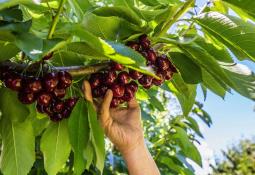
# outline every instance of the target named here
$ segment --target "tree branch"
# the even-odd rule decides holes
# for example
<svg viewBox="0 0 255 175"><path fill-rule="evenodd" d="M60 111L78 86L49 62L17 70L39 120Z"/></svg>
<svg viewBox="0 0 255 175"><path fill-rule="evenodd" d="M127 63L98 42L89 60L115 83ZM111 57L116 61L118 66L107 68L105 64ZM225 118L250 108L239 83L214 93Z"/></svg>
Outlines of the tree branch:
<svg viewBox="0 0 255 175"><path fill-rule="evenodd" d="M194 4L194 0L187 0L183 5L175 14L172 18L170 18L160 32L155 35L156 37L160 37L166 33L167 33L168 29L184 14L191 5L193 2Z"/></svg>
<svg viewBox="0 0 255 175"><path fill-rule="evenodd" d="M67 1L65 0L61 0L56 14L54 17L49 31L48 34L47 38L50 39L51 39L54 32L56 28L57 22L58 24L59 17L63 9L64 3Z"/></svg>

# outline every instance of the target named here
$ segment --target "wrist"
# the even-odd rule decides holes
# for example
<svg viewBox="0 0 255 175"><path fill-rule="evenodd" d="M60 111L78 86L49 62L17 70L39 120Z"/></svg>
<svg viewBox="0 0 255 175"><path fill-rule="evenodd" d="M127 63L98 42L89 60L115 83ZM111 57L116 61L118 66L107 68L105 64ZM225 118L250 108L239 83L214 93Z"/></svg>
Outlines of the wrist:
<svg viewBox="0 0 255 175"><path fill-rule="evenodd" d="M138 155L140 154L148 151L147 147L143 139L142 141L141 141L135 145L134 145L131 147L121 150L120 151L120 152L124 158L133 157L133 156L138 154Z"/></svg>

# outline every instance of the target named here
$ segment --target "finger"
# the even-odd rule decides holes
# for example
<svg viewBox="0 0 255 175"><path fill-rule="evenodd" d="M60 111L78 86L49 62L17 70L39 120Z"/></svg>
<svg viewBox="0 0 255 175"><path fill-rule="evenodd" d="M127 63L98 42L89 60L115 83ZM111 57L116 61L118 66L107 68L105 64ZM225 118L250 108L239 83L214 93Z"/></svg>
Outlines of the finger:
<svg viewBox="0 0 255 175"><path fill-rule="evenodd" d="M128 104L128 108L139 108L140 107L135 97L129 101Z"/></svg>
<svg viewBox="0 0 255 175"><path fill-rule="evenodd" d="M100 120L103 127L104 128L109 125L112 121L112 119L110 115L110 106L113 96L112 92L113 91L109 90L107 91L102 103L100 111Z"/></svg>
<svg viewBox="0 0 255 175"><path fill-rule="evenodd" d="M91 87L88 81L84 80L83 85L83 92L85 99L91 102L93 102L92 94L91 91Z"/></svg>

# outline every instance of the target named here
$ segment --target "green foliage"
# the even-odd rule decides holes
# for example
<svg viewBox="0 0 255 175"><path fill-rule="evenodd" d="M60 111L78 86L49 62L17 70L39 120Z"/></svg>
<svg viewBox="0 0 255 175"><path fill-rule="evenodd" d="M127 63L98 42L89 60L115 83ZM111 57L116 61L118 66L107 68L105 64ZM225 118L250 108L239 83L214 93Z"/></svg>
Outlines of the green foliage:
<svg viewBox="0 0 255 175"><path fill-rule="evenodd" d="M197 15L193 14L195 0L135 0L78 0L58 1L50 0L37 3L25 0L12 0L0 2L0 61L10 61L18 63L35 63L42 60L44 56L54 51L53 58L46 62L52 66L65 66L101 64L112 60L121 63L127 67L155 77L155 73L146 65L146 61L141 54L125 46L125 42L135 40L143 33L148 35L155 50L170 57L178 72L171 81L166 81L164 85L147 90L140 87L137 94L137 98L140 102L144 121L146 140L155 160L160 168L161 174L177 174L190 175L194 174L194 168L186 161L187 157L201 166L201 157L195 145L196 138L203 136L193 115L197 116L210 127L213 122L208 113L202 109L202 105L196 102L197 86L202 87L205 99L208 90L223 98L229 91L234 90L248 99L255 100L255 75L250 69L242 64L242 59L247 59L251 62L255 61L254 41L255 37L254 24L255 13L252 0L220 0L209 3ZM23 106L17 99L17 94L4 88L0 88L1 134L2 147L0 168L4 175L24 175L29 173L68 174L107 174L126 173L124 162L114 148L105 150L104 134L97 119L97 115L91 103L84 101L82 95L72 113L70 118L60 123L53 123L43 116L35 112L35 106ZM85 75L81 77L74 77L74 83L69 94L81 94L80 86L83 79L89 78ZM173 108L169 102L177 99L176 105L179 112L170 115L168 110ZM237 16L228 15L230 8L236 12ZM117 162L113 165L108 156L113 156Z"/></svg>
<svg viewBox="0 0 255 175"><path fill-rule="evenodd" d="M222 160L216 160L216 165L211 165L213 170L213 175L225 175L240 174L251 175L255 173L255 169L254 165L255 161L254 159L255 151L255 145L254 140L241 140L239 144L229 148L225 151L222 151L222 152L224 159Z"/></svg>

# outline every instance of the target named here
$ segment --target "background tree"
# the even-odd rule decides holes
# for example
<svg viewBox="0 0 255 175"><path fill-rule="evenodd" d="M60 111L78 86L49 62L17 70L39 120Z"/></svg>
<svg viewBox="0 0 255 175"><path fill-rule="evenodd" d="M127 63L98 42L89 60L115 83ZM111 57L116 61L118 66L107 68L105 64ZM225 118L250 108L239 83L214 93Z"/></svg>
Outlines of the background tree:
<svg viewBox="0 0 255 175"><path fill-rule="evenodd" d="M240 174L251 175L255 173L255 166L254 168L255 160L255 145L254 140L250 140L246 139L248 140L241 140L239 144L228 149L226 151L222 151L223 156L223 160L216 160L216 165L211 165L211 166L213 170L213 175L238 175Z"/></svg>
<svg viewBox="0 0 255 175"><path fill-rule="evenodd" d="M125 172L123 163L114 148L108 147L114 154L105 151L105 141L103 132L97 121L97 115L90 103L84 100L80 89L83 80L91 78L95 72L107 72L114 65L112 61L117 62L119 66L125 66L125 71L135 70L141 73L146 77L144 83L161 79L157 69L162 69L171 65L173 71L168 76L172 80L167 80L160 86L151 86L139 85L136 97L141 105L148 145L163 174L194 174L194 170L191 165L186 162L188 158L202 167L200 154L194 144L202 134L194 117L195 114L210 126L211 120L209 116L196 101L197 88L201 86L206 100L207 91L211 91L223 98L231 89L252 100L255 100L255 77L253 72L247 67L241 64L242 60L250 60L253 65L255 58L254 45L255 33L254 16L255 18L254 0L216 0L206 2L199 12L195 0L104 0L100 1L80 0L44 0L40 1L20 0L8 0L0 3L0 77L1 81L0 96L0 109L1 113L0 132L2 145L1 150L0 169L4 175L49 174L95 174ZM171 103L172 95L180 105L180 112L169 115L169 109L173 108ZM149 37L142 41L142 50L128 44L142 39L145 34ZM152 60L150 55L153 50L158 54L156 64L151 65ZM121 160L119 165L112 168L111 160ZM238 14L232 17L229 13L231 9ZM20 84L24 84L30 88L21 88ZM37 98L37 103L29 104ZM116 158L110 160L109 155ZM66 108L63 110L63 101ZM105 161L107 166L104 170Z"/></svg>

